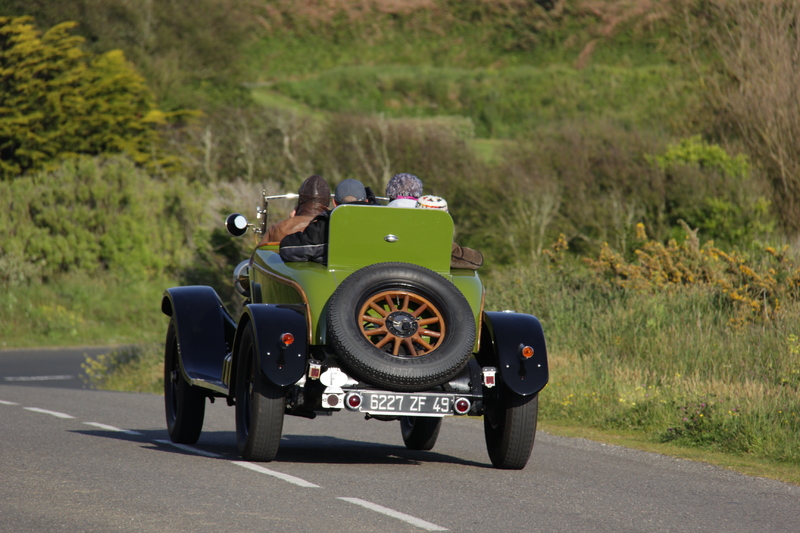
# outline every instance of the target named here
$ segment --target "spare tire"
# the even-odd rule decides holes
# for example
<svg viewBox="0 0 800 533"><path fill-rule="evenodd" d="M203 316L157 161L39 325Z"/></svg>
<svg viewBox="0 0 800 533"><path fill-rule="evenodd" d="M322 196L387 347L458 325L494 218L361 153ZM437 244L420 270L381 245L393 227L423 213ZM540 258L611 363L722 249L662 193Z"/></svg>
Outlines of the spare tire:
<svg viewBox="0 0 800 533"><path fill-rule="evenodd" d="M458 289L446 278L426 268L407 263L394 262L370 265L355 272L344 280L331 297L327 314L327 333L343 367L356 379L375 386L398 392L411 392L429 389L447 382L463 369L471 355L476 336L475 320L470 305Z"/></svg>

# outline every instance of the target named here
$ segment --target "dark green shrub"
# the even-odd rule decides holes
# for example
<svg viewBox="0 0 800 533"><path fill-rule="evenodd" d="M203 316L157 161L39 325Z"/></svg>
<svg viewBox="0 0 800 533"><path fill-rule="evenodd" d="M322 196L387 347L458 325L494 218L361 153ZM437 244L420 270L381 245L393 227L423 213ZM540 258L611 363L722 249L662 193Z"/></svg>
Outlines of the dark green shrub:
<svg viewBox="0 0 800 533"><path fill-rule="evenodd" d="M41 35L26 17L16 18L0 17L0 169L0 179L10 179L28 171L51 165L63 158L81 154L124 153L139 164L162 166L170 161L161 157L156 126L165 122L165 115L157 109L152 96L143 79L127 62L121 51L112 51L95 57L84 53L80 47L82 38L69 34L75 23L61 23Z"/></svg>
<svg viewBox="0 0 800 533"><path fill-rule="evenodd" d="M178 176L167 182L154 180L130 161L120 156L100 159L81 158L65 161L55 170L31 175L0 183L0 255L6 270L0 272L0 280L7 283L21 274L15 269L21 265L27 265L23 271L45 279L64 272L110 270L137 277L173 272L191 259L192 237L202 210L197 191Z"/></svg>

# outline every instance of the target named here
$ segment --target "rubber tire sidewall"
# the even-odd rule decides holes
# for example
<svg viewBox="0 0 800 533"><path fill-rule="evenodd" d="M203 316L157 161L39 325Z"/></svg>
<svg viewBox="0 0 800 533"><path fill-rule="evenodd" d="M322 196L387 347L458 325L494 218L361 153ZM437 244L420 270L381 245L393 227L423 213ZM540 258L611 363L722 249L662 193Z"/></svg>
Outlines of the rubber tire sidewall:
<svg viewBox="0 0 800 533"><path fill-rule="evenodd" d="M492 464L498 469L521 469L525 467L531 455L535 438L538 415L538 394L526 396L518 395L500 383L494 390L489 389L484 398L484 431L487 448Z"/></svg>
<svg viewBox="0 0 800 533"><path fill-rule="evenodd" d="M443 417L419 417L405 416L400 418L401 434L406 448L411 450L428 451L433 448L439 435L443 420Z"/></svg>
<svg viewBox="0 0 800 533"><path fill-rule="evenodd" d="M205 408L205 395L202 390L190 385L182 375L179 359L177 335L174 317L168 327L165 344L164 367L164 390L165 410L168 433L172 442L184 444L193 444L197 442L202 431ZM173 372L177 372L177 382L172 381Z"/></svg>
<svg viewBox="0 0 800 533"><path fill-rule="evenodd" d="M242 337L237 362L237 376L235 397L237 446L240 454L246 461L267 462L272 461L276 456L281 438L285 409L285 400L284 389L269 382L259 369L252 325L248 324ZM249 390L252 385L252 394Z"/></svg>
<svg viewBox="0 0 800 533"><path fill-rule="evenodd" d="M476 335L475 320L470 305L455 285L438 273L414 264L394 262L370 265L354 272L341 283L330 299L327 315L327 329L328 337L346 370L355 378L366 383L392 391L409 392L427 390L447 382L463 369L472 353ZM397 357L377 349L361 332L360 308L368 298L386 290L407 290L425 298L435 305L443 317L446 333L443 343L428 354L414 357Z"/></svg>

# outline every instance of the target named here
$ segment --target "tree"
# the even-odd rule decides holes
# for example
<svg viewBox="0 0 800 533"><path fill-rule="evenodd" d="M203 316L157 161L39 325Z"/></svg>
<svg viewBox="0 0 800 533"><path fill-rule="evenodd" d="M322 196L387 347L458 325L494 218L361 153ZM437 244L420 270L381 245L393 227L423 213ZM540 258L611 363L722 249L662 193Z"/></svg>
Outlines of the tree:
<svg viewBox="0 0 800 533"><path fill-rule="evenodd" d="M121 51L115 50L94 57L80 48L83 39L70 33L77 23L64 21L42 34L35 28L30 17L0 17L0 180L10 179L32 170L52 167L60 160L78 155L94 155L104 153L124 153L141 165L157 165L167 163L160 154L157 125L165 122L166 116L156 107L154 99L144 80L125 59Z"/></svg>

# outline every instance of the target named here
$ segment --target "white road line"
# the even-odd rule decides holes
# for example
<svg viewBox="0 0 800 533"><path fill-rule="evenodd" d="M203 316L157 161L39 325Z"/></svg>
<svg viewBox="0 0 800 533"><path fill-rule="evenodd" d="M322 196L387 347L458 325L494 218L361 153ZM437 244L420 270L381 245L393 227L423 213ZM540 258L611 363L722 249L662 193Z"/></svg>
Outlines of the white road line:
<svg viewBox="0 0 800 533"><path fill-rule="evenodd" d="M7 401L0 400L0 405L19 405L18 403Z"/></svg>
<svg viewBox="0 0 800 533"><path fill-rule="evenodd" d="M448 529L401 512L388 508L357 498L338 497L340 499L358 505L377 512L398 519L425 530L430 531L448 531Z"/></svg>
<svg viewBox="0 0 800 533"><path fill-rule="evenodd" d="M68 380L74 379L76 377L73 375L42 375L40 376L17 376L3 377L4 381L13 382L22 382L45 381Z"/></svg>
<svg viewBox="0 0 800 533"><path fill-rule="evenodd" d="M167 440L158 440L158 439L153 442L169 445L185 451L189 452L203 456L213 458L218 458L222 457L221 455L206 451L186 445L172 442Z"/></svg>
<svg viewBox="0 0 800 533"><path fill-rule="evenodd" d="M92 422L84 422L84 424L106 430L115 432L119 432L131 435L142 435L142 433L130 430L118 428L113 426L100 423Z"/></svg>
<svg viewBox="0 0 800 533"><path fill-rule="evenodd" d="M72 419L76 417L63 413L54 411L52 411L38 408L30 407L24 407L24 409L34 412L52 415L53 416L64 419Z"/></svg>
<svg viewBox="0 0 800 533"><path fill-rule="evenodd" d="M272 476L296 485L307 488L319 488L319 486L297 477L271 470L265 468L245 461L232 461L233 464L258 472Z"/></svg>

